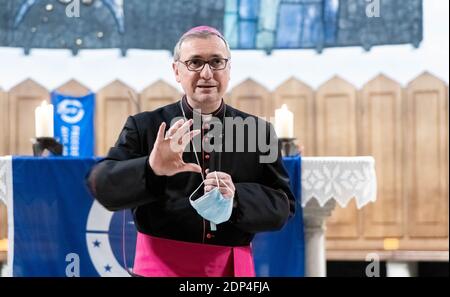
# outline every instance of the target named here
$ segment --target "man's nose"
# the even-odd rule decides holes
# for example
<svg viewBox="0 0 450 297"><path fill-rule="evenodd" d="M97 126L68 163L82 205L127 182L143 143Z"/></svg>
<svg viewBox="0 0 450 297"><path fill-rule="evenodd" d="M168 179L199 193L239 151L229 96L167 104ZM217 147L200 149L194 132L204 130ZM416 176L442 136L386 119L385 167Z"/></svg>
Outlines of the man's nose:
<svg viewBox="0 0 450 297"><path fill-rule="evenodd" d="M201 78L206 79L206 80L211 79L213 75L213 71L211 69L209 64L207 64L209 63L205 64L201 72L200 73Z"/></svg>

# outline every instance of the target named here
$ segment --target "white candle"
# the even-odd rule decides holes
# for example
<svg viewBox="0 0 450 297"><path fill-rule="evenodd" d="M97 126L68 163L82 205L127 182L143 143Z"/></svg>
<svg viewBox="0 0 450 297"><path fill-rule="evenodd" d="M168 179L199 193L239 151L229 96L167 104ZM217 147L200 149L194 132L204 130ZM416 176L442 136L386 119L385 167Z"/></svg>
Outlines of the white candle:
<svg viewBox="0 0 450 297"><path fill-rule="evenodd" d="M283 104L281 108L275 110L275 130L278 137L279 138L293 138L294 136L293 130L294 126L294 121L293 112L289 111L286 104Z"/></svg>
<svg viewBox="0 0 450 297"><path fill-rule="evenodd" d="M49 104L45 101L43 101L40 106L35 109L35 125L36 137L54 137L54 123L53 116L54 110L53 105Z"/></svg>

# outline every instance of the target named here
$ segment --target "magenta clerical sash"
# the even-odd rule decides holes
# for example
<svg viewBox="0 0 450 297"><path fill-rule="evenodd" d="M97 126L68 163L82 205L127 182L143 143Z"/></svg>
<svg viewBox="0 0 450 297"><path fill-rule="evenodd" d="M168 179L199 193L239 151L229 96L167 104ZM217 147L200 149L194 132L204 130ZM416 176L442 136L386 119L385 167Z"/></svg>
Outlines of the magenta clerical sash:
<svg viewBox="0 0 450 297"><path fill-rule="evenodd" d="M137 275L151 277L228 277L232 276L239 277L254 277L255 273L251 247L245 246L232 247L195 243L185 242L155 237L138 232L137 237L135 260L134 264L133 273Z"/></svg>

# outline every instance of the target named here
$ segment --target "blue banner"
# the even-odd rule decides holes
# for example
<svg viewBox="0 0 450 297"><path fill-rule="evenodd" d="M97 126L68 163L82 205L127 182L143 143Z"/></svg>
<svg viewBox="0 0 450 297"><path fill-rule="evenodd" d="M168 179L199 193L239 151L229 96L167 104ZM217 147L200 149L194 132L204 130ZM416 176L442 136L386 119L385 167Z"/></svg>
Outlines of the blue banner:
<svg viewBox="0 0 450 297"><path fill-rule="evenodd" d="M303 210L301 204L301 156L294 157L283 157L285 167L289 174L291 188L296 200L296 210L295 214L281 230L273 232L268 232L258 233L255 237L252 243L255 265L256 276L265 277L302 277L305 273L305 247L303 223Z"/></svg>
<svg viewBox="0 0 450 297"><path fill-rule="evenodd" d="M5 191L0 191L0 199L7 201L9 225L9 238L8 261L13 276L129 276L127 270L133 266L136 240L136 231L130 210L111 212L105 209L92 198L85 183L85 176L98 159L92 158L78 158L56 157L41 158L21 157L2 157L0 161L0 172L4 172L5 181L0 183L5 185ZM303 276L304 261L302 211L298 200L296 214L282 231L259 234L253 242L255 265L258 276ZM285 159L285 165L296 181L292 184L298 187L300 183L299 174L299 158L292 160ZM299 195L299 189L294 189L295 194ZM2 197L2 193L6 193L6 197Z"/></svg>
<svg viewBox="0 0 450 297"><path fill-rule="evenodd" d="M55 136L63 146L63 156L82 157L89 157L94 155L94 122L95 100L95 95L92 93L82 97L77 97L69 96L55 92L51 92L51 99L52 103L55 107L54 118L54 130Z"/></svg>
<svg viewBox="0 0 450 297"><path fill-rule="evenodd" d="M13 225L9 232L10 238L13 242L12 249L7 252L12 254L12 276L128 276L124 266L133 267L136 232L130 211L111 212L106 210L93 199L85 184L85 176L96 161L94 158L66 158L60 157L42 158L12 157L12 203L8 203L8 211L13 220Z"/></svg>

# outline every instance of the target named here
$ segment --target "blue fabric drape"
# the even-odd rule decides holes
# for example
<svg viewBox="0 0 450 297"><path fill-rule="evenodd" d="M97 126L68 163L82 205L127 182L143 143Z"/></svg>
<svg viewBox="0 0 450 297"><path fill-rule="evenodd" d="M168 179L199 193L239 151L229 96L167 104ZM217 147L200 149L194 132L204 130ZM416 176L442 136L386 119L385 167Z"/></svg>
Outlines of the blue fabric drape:
<svg viewBox="0 0 450 297"><path fill-rule="evenodd" d="M303 223L303 210L301 206L301 156L295 157L284 157L284 164L289 174L290 178L291 187L296 199L296 213L280 231L260 233L256 235L253 241L253 248L255 264L255 268L257 276L294 277L304 276L305 256L305 247Z"/></svg>
<svg viewBox="0 0 450 297"><path fill-rule="evenodd" d="M111 213L100 207L95 212L94 200L89 193L85 181L86 175L97 159L92 158L49 157L45 158L12 157L12 166L13 204L9 210L14 222L13 231L9 239L13 241L13 260L12 267L14 276L65 276L75 254L79 260L80 276L100 276L127 274L123 266L132 267L133 262L136 233L130 212L126 211ZM259 276L303 276L304 250L302 216L302 210L300 204L300 157L283 159L291 179L291 185L297 199L296 214L281 231L259 234L253 242L256 269ZM123 251L123 238L125 238L125 259ZM125 237L121 234L125 225Z"/></svg>

